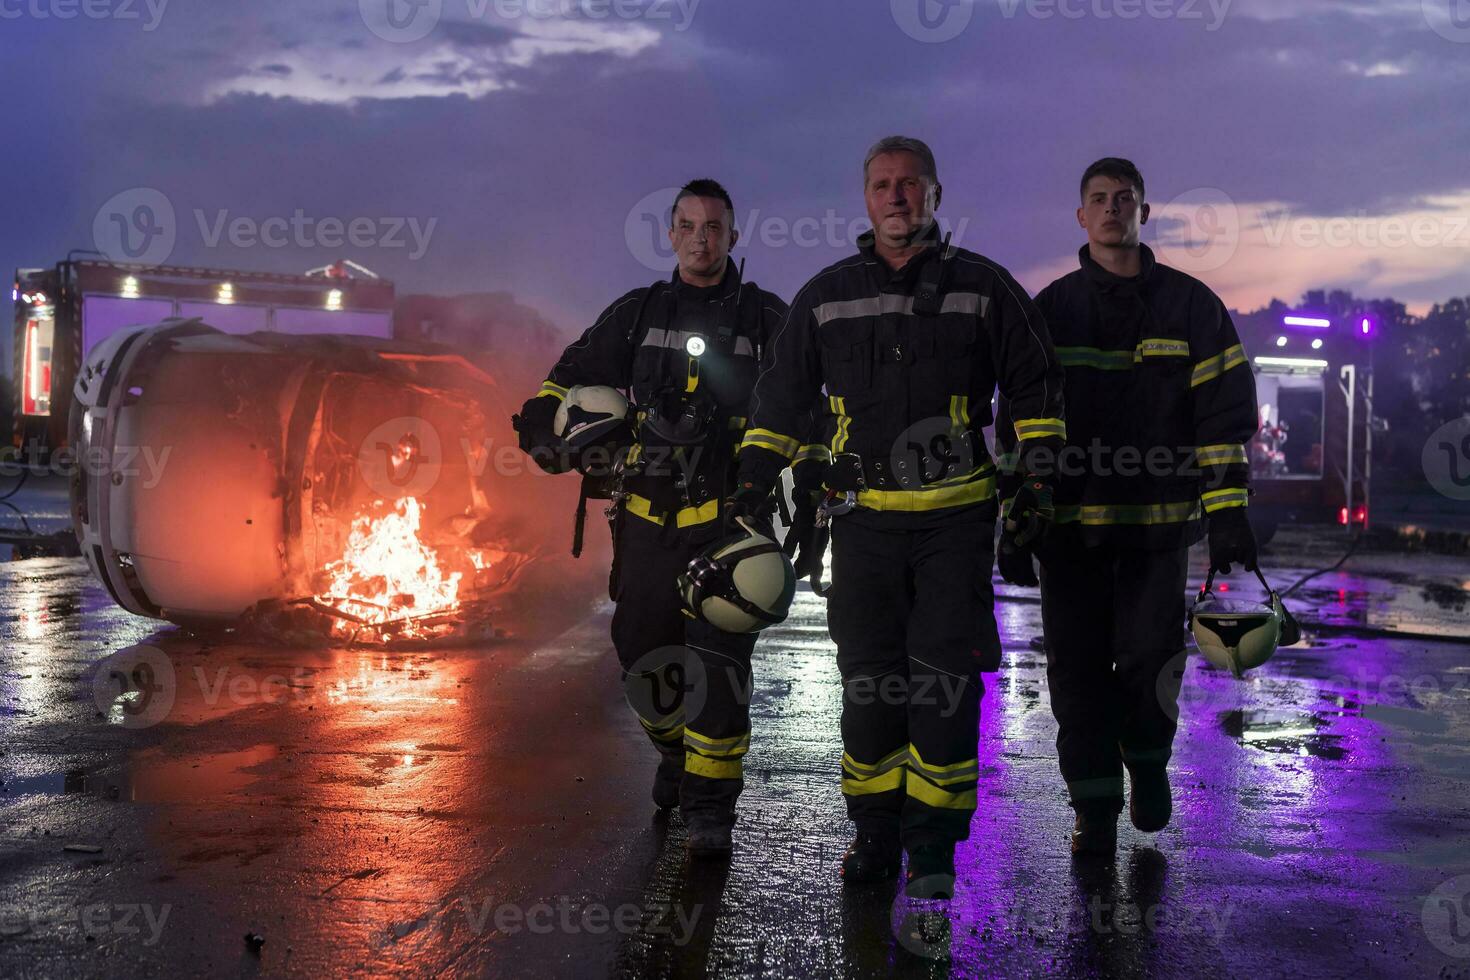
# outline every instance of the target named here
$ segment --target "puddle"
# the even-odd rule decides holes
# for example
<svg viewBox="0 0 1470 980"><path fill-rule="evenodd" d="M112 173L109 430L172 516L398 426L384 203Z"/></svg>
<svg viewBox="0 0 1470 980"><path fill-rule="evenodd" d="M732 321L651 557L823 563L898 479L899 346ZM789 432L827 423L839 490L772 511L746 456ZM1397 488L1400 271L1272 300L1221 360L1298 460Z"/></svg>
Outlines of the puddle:
<svg viewBox="0 0 1470 980"><path fill-rule="evenodd" d="M89 795L116 801L162 803L211 801L229 797L260 778L252 769L273 760L279 751L275 745L258 745L240 751L207 755L166 758L152 751L139 754L126 771L89 772L78 770L4 779L4 793L0 795L0 803L38 795Z"/></svg>
<svg viewBox="0 0 1470 980"><path fill-rule="evenodd" d="M1232 710L1221 714L1221 726L1225 733L1245 746L1269 753L1312 757L1333 761L1343 760L1348 753L1341 736L1323 732L1324 718L1319 714L1263 709L1259 710Z"/></svg>

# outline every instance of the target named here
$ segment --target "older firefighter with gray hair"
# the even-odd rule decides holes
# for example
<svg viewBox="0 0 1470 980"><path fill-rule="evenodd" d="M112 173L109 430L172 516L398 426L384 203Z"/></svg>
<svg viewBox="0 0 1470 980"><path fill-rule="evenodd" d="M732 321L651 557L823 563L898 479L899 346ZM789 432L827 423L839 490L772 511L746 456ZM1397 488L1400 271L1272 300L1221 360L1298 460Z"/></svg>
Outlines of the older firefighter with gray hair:
<svg viewBox="0 0 1470 980"><path fill-rule="evenodd" d="M1024 447L1059 447L1063 436L1061 371L1041 315L1007 270L979 254L941 242L934 215L943 195L932 151L920 140L894 136L873 146L864 163L864 195L873 230L859 240L859 253L821 271L800 291L765 357L742 450L734 509L756 506L800 449L805 418L816 405L826 410L834 460L818 520L809 519L818 501L798 500L808 513L794 528L831 521L833 576L828 618L844 685L842 787L857 834L843 861L843 876L854 883L893 877L908 851L907 892L914 897L949 897L954 887L954 845L967 837L976 802L981 673L998 669L1000 654L991 583L997 503L996 470L981 435L997 385L1015 407L1014 428ZM1024 518L1036 525L1045 517L1040 499ZM821 542L815 533L802 550Z"/></svg>

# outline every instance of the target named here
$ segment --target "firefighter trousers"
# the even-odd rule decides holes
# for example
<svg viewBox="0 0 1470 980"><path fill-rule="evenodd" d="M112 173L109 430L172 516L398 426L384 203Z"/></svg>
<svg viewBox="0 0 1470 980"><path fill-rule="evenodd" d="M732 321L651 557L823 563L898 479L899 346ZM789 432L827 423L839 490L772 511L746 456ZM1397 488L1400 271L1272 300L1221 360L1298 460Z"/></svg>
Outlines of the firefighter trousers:
<svg viewBox="0 0 1470 980"><path fill-rule="evenodd" d="M1173 749L1181 675L1176 658L1183 650L1188 549L1147 551L1106 546L1069 548L1056 554L1044 549L1040 580L1051 705L1058 725L1057 745L1061 772L1074 805L1089 801L1121 808L1124 794L1123 766L1166 765Z"/></svg>
<svg viewBox="0 0 1470 980"><path fill-rule="evenodd" d="M982 690L981 669L1000 654L992 604L993 519L959 522L918 530L879 530L848 518L837 518L832 531L832 590L829 596L829 626L844 687L841 729L843 741L842 786L849 816L859 831L899 835L906 848L965 840L976 805L978 725Z"/></svg>
<svg viewBox="0 0 1470 980"><path fill-rule="evenodd" d="M704 530L681 529L673 532L641 517L625 513L617 517L610 594L616 604L611 633L621 666L627 700L660 754L684 760L679 804L687 817L699 813L720 822L732 821L735 802L743 788L742 760L750 745L751 658L757 635L727 633L684 614L676 579L701 550L722 536L717 521Z"/></svg>

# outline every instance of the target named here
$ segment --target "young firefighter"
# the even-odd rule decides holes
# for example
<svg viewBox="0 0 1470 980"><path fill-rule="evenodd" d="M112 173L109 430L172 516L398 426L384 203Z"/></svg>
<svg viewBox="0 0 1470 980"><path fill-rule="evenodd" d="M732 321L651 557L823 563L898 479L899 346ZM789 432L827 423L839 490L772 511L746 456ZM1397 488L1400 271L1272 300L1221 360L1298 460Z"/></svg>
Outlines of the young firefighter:
<svg viewBox="0 0 1470 980"><path fill-rule="evenodd" d="M1052 707L1059 727L1058 760L1077 817L1071 848L1076 855L1114 853L1126 768L1131 778L1130 818L1138 830L1160 831L1171 818L1171 794L1166 770L1176 729L1178 680L1166 666L1182 650L1188 549L1208 526L1211 567L1228 572L1232 561L1254 569L1257 548L1246 517L1248 467L1245 447L1258 427L1253 375L1227 310L1209 287L1157 261L1138 236L1149 215L1142 176L1130 161L1108 157L1089 166L1083 176L1077 219L1089 239L1078 255L1081 268L1052 283L1037 296L1065 369L1069 432L1058 466L1054 521L1040 545L1018 544L1003 533L998 565L1008 583L1036 585L1031 551L1041 560L1040 584ZM1002 401L997 432L1004 444L1007 417L1030 409Z"/></svg>
<svg viewBox="0 0 1470 980"><path fill-rule="evenodd" d="M730 634L684 614L676 583L697 553L731 532L722 502L731 490L734 464L763 347L787 311L783 300L751 283L743 283L728 254L738 240L731 199L720 183L701 179L682 187L674 200L669 235L679 266L671 279L633 290L612 304L589 330L565 350L538 394L525 403L518 423L522 448L539 461L554 456L559 440L553 426L557 411L574 385L631 389L639 423L614 520L614 560L609 592L616 604L611 633L635 712L661 755L652 797L660 808L682 807L693 854L728 854L736 800L743 787L742 762L750 743L748 692L755 634ZM685 717L683 658L697 657L703 679L698 717ZM672 701L646 706L633 691L653 674L670 669L669 656L677 660L663 695ZM797 472L819 484L826 449L813 446L810 467Z"/></svg>
<svg viewBox="0 0 1470 980"><path fill-rule="evenodd" d="M857 883L895 876L905 849L909 856L906 890L917 897L948 897L954 886L954 844L967 838L976 803L978 725L982 670L997 670L1000 654L991 583L996 500L995 469L981 437L997 382L1018 409L1015 428L1028 445L1061 444L1061 373L1043 322L1026 293L1002 267L971 251L941 246L933 214L942 194L932 151L919 140L893 136L874 145L864 162L864 195L874 230L859 241L859 253L819 273L802 289L763 363L742 452L735 507L758 506L799 448L802 422L820 399L832 417L832 490L854 494L855 509L833 519L829 624L844 685L842 787L857 834L843 861L843 878ZM793 531L811 524L799 514Z"/></svg>

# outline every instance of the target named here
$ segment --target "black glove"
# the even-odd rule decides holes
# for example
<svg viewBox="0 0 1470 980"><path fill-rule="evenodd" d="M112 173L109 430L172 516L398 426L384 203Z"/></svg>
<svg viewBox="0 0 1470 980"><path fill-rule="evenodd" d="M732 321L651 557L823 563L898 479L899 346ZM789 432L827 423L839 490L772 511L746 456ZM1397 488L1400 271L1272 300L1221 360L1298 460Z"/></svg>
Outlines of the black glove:
<svg viewBox="0 0 1470 980"><path fill-rule="evenodd" d="M565 472L569 467L565 452L560 450L560 441L555 432L555 419L561 401L548 395L538 395L525 402L520 413L512 417L512 425L517 433L519 448L536 462L544 470L549 473Z"/></svg>
<svg viewBox="0 0 1470 980"><path fill-rule="evenodd" d="M817 524L818 504L821 493L797 490L794 495L794 512L791 525L787 531L783 543L783 549L793 561L796 577L801 580L815 573L821 575L825 549L825 541Z"/></svg>
<svg viewBox="0 0 1470 980"><path fill-rule="evenodd" d="M747 480L739 483L725 502L724 517L727 529L733 530L736 520L740 519L770 537L774 537L774 531L771 525L771 514L773 503L770 486Z"/></svg>
<svg viewBox="0 0 1470 980"><path fill-rule="evenodd" d="M1047 482L1030 476L1019 487L1005 516L997 554L997 566L1005 582L1020 586L1035 586L1039 584L1033 561L1034 549L1054 518L1053 490Z"/></svg>
<svg viewBox="0 0 1470 980"><path fill-rule="evenodd" d="M1240 562L1246 571L1256 571L1258 566L1258 546L1244 507L1231 507L1209 514L1208 542L1211 571L1223 574L1230 574L1232 562Z"/></svg>

